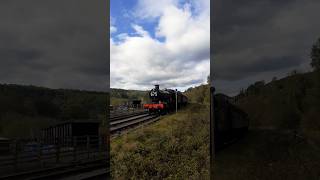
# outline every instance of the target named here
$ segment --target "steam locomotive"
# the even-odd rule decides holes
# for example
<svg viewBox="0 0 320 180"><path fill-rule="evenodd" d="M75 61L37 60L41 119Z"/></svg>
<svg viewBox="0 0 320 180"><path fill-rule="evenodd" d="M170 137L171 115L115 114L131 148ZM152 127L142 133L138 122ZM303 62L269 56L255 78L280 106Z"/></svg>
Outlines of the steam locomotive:
<svg viewBox="0 0 320 180"><path fill-rule="evenodd" d="M149 93L149 97L151 101L152 102L148 104L144 104L144 109L146 109L151 113L155 112L160 113L165 113L176 110L176 104L178 109L184 106L188 103L188 98L180 92L175 90L169 89L159 90L159 85L155 85L155 88L151 89Z"/></svg>
<svg viewBox="0 0 320 180"><path fill-rule="evenodd" d="M243 111L231 103L232 99L229 97L225 95L221 94L218 94L214 95L214 114L215 118L214 120L215 126L215 130L214 139L217 150L221 149L227 145L232 143L239 139L248 131L249 123L248 115Z"/></svg>

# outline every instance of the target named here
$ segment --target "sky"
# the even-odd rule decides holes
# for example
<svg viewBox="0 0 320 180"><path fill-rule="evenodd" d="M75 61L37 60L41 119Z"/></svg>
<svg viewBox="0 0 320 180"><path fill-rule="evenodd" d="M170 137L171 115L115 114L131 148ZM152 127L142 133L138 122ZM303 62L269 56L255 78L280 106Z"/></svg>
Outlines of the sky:
<svg viewBox="0 0 320 180"><path fill-rule="evenodd" d="M77 89L108 91L109 79L112 87L128 89L150 89L155 84L160 84L160 88L177 88L181 90L206 82L211 66L214 85L218 91L231 95L237 94L240 90L259 80L269 81L274 77L282 78L294 69L304 72L311 70L309 56L312 45L320 35L320 0L243 0L239 1L225 0L217 0L213 1L205 0L111 0L110 25L106 26L106 1L94 0L30 0L26 1L16 0L0 0L0 83L29 84L54 88ZM213 27L210 34L210 4L213 15L211 17ZM209 46L210 35L213 41L211 59ZM110 64L107 51L110 43ZM110 29L110 39L106 38Z"/></svg>
<svg viewBox="0 0 320 180"><path fill-rule="evenodd" d="M139 0L111 0L110 25L110 84L111 88L115 88L145 90L152 88L155 84L159 84L161 88L176 88L180 90L184 90L190 87L207 83L207 77L210 73L210 0Z"/></svg>
<svg viewBox="0 0 320 180"><path fill-rule="evenodd" d="M307 72L311 70L309 56L312 45L320 35L320 23L319 19L320 15L320 0L258 0L243 0L239 1L227 0L215 0L212 9L213 32L212 36L213 40L211 66L213 74L213 84L218 92L222 92L226 94L233 95L237 94L240 90L257 81L262 80L269 82L273 77L282 78L295 69L301 72Z"/></svg>
<svg viewBox="0 0 320 180"><path fill-rule="evenodd" d="M42 86L52 88L77 89L100 91L108 91L109 67L107 49L108 41L107 34L108 26L106 26L107 19L106 8L106 1L94 0L90 1L86 0L30 0L26 1L16 0L0 0L0 83L31 85Z"/></svg>

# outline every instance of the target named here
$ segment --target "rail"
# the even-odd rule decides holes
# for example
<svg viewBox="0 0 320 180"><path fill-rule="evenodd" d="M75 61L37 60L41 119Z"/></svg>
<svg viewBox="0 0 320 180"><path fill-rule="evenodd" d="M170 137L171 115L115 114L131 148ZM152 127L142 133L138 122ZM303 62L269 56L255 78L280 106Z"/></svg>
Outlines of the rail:
<svg viewBox="0 0 320 180"><path fill-rule="evenodd" d="M138 114L138 115L128 117L111 121L110 122L109 127L110 125L110 133L113 135L117 134L121 134L124 131L138 126L142 124L147 124L151 122L153 122L157 120L159 116L157 115L142 114Z"/></svg>
<svg viewBox="0 0 320 180"><path fill-rule="evenodd" d="M146 111L139 111L130 113L125 113L114 115L110 115L110 122L122 119L136 116L144 114L148 114L148 112Z"/></svg>

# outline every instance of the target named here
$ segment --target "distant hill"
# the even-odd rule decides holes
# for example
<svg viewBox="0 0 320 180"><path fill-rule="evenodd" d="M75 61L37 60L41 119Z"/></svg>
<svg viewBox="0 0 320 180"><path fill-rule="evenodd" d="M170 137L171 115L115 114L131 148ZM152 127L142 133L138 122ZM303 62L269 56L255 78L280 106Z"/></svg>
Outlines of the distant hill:
<svg viewBox="0 0 320 180"><path fill-rule="evenodd" d="M142 100L143 104L149 102L149 93L148 95L149 90L145 91L135 90L131 90L117 89L111 88L110 98L112 106L113 105L119 105L124 104L133 100L138 99ZM210 102L210 97L209 92L210 94L210 88L208 84L205 85L200 85L195 87L191 87L186 90L186 91L182 93L185 94L188 98L190 102L204 104L209 104Z"/></svg>
<svg viewBox="0 0 320 180"><path fill-rule="evenodd" d="M113 105L121 105L136 99L142 100L143 103L148 102L149 98L148 93L149 91L132 90L128 90L111 88L110 99L110 104Z"/></svg>
<svg viewBox="0 0 320 180"><path fill-rule="evenodd" d="M0 87L0 136L15 137L20 137L31 136L39 131L40 128L45 127L56 122L74 119L103 119L106 115L106 103L109 97L108 93L104 92L100 92L77 90L54 89L32 86L12 85L2 84Z"/></svg>
<svg viewBox="0 0 320 180"><path fill-rule="evenodd" d="M312 72L301 74L295 73L285 78L278 80L274 79L269 83L265 84L263 81L257 82L241 92L240 94L235 97L237 106L238 106L248 113L250 120L250 128L275 129L288 129L295 130L309 134L314 133L315 132L320 139L320 78L319 73Z"/></svg>

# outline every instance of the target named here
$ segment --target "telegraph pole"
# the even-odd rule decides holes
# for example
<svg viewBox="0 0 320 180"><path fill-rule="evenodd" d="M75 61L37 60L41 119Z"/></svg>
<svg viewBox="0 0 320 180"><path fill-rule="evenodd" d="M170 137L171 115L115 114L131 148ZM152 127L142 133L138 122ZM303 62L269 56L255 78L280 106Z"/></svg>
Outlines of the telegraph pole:
<svg viewBox="0 0 320 180"><path fill-rule="evenodd" d="M177 105L178 107L177 102L178 104L177 99L177 88L176 90L176 94L175 92L176 98L176 114L177 112L177 107L178 109Z"/></svg>
<svg viewBox="0 0 320 180"><path fill-rule="evenodd" d="M209 179L215 179L212 177L214 177L215 155L215 138L216 140L214 133L215 135L215 129L216 121L214 111L214 105L215 107L214 100L214 96L215 88L212 86L210 86L210 164L211 168L210 172L211 172L210 176L211 178Z"/></svg>

